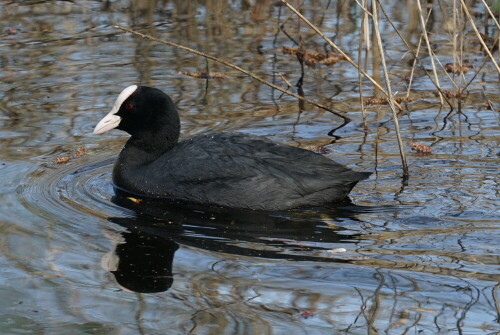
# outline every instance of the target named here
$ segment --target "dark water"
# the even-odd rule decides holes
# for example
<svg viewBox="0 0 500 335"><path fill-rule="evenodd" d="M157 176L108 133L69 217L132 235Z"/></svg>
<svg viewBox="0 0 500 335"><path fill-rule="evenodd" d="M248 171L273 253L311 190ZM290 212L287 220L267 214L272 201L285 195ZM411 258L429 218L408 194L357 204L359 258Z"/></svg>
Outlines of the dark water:
<svg viewBox="0 0 500 335"><path fill-rule="evenodd" d="M467 60L476 69L455 80L466 84L481 67L460 110L441 107L423 70L417 70L412 93L416 98L399 117L410 168L410 180L403 181L391 112L385 105L367 108L367 132L363 128L356 73L347 63L305 69L304 96L345 112L354 120L328 137L329 132L343 123L338 117L289 97L211 62L208 69L227 73L224 79L194 79L178 72L207 71L205 59L166 46L131 37L111 27L120 24L227 59L284 87L283 77L295 84L301 75L296 57L282 54L281 47L294 45L278 25L297 40L297 19L273 1L227 1L193 2L160 1L104 2L27 1L1 4L0 185L0 328L2 334L374 334L494 334L500 331L500 272L498 178L498 112L485 107L486 96L498 110L499 78L490 62L481 68L484 57L472 35L466 35ZM110 109L118 93L133 82L162 88L171 95L180 108L184 137L216 130L232 130L260 134L295 146L322 145L331 150L326 155L357 170L375 172L371 178L357 185L351 196L352 204L275 213L243 212L140 201L117 196L110 185L111 166L127 135L115 131L100 137L91 134L96 122ZM354 58L357 54L361 13L355 3L310 1L305 2L303 12ZM385 20L382 29L395 92L405 92L405 76L410 72L406 50ZM442 64L453 61L448 18L436 3L431 35ZM414 24L416 8L388 0L384 5L397 26L412 43L418 43L419 31ZM309 50L324 51L323 42L301 23L302 40ZM410 150L409 141L427 144L433 154L423 155ZM58 165L53 160L71 156L82 146L88 153ZM454 87L442 71L441 85L450 91ZM430 69L430 58L423 56L424 65ZM479 3L471 5L478 12L484 11ZM482 18L490 31L496 27ZM367 97L372 90L368 85L363 89Z"/></svg>

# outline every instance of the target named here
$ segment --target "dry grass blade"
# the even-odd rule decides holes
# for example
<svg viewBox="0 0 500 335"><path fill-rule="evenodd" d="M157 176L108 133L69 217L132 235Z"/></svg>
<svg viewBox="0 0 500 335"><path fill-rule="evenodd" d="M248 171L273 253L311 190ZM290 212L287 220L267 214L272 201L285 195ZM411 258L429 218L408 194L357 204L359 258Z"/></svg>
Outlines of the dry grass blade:
<svg viewBox="0 0 500 335"><path fill-rule="evenodd" d="M296 9L285 0L279 0L284 4L312 29L320 36L334 49L344 57L347 62L348 62L358 71L365 77L372 82L373 85L378 89L385 95L389 97L388 92L380 86L380 84L364 71L358 67L358 65L345 53L335 44L327 37L313 24L308 20ZM398 104L396 104L401 111L403 108Z"/></svg>
<svg viewBox="0 0 500 335"><path fill-rule="evenodd" d="M225 74L224 73L216 72L179 72L179 74L192 77L194 78L209 79L221 79L225 78Z"/></svg>
<svg viewBox="0 0 500 335"><path fill-rule="evenodd" d="M282 88L263 79L258 76L257 75L238 66L218 58L193 49L180 45L174 43L169 41L159 39L149 35L144 34L126 27L115 25L114 27L142 38L173 47L184 50L191 53L195 54L214 61L236 70L270 87L295 98L323 109L335 115L340 117L346 121L350 121L351 119L345 115L339 112L335 111L328 107L318 103L292 92Z"/></svg>

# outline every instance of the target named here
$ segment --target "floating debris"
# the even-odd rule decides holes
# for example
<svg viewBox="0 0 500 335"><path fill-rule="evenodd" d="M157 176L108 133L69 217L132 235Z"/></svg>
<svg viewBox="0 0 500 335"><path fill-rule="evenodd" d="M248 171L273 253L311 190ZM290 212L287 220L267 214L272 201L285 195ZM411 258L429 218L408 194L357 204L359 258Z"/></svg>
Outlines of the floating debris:
<svg viewBox="0 0 500 335"><path fill-rule="evenodd" d="M373 98L369 98L363 99L363 101L365 105L386 105L388 104L388 100L386 98L382 98L372 97Z"/></svg>
<svg viewBox="0 0 500 335"><path fill-rule="evenodd" d="M84 147L79 147L81 148L76 149L73 153L71 157L72 158L78 158L84 155L88 152L88 149Z"/></svg>
<svg viewBox="0 0 500 335"><path fill-rule="evenodd" d="M315 152L321 154L326 154L331 152L331 150L323 146L317 145L308 145L302 148L304 149Z"/></svg>
<svg viewBox="0 0 500 335"><path fill-rule="evenodd" d="M225 78L225 74L220 72L179 72L179 74L192 77L194 78L209 79L221 79Z"/></svg>
<svg viewBox="0 0 500 335"><path fill-rule="evenodd" d="M464 92L456 92L448 90L441 90L442 93L445 97L450 98L455 98L461 100L465 100L465 99L467 96L468 95ZM435 91L433 92L435 96L439 96L440 91Z"/></svg>
<svg viewBox="0 0 500 335"><path fill-rule="evenodd" d="M53 163L60 164L64 164L69 162L70 161L70 157L68 156L59 156L61 157L56 157L53 161L55 162Z"/></svg>
<svg viewBox="0 0 500 335"><path fill-rule="evenodd" d="M329 65L333 64L337 62L346 60L346 57L342 55L338 54L331 53L327 53L326 55L327 57L319 61L320 64Z"/></svg>
<svg viewBox="0 0 500 335"><path fill-rule="evenodd" d="M309 52L301 48L296 48L283 46L282 50L284 54L296 55L299 59L303 60L306 65L313 67L317 64L331 65L337 62L346 60L345 56L331 52L324 53L316 51L312 52Z"/></svg>
<svg viewBox="0 0 500 335"><path fill-rule="evenodd" d="M446 63L444 67L445 71L451 73L465 73L471 69L473 69L473 65L466 63L459 64L455 63Z"/></svg>
<svg viewBox="0 0 500 335"><path fill-rule="evenodd" d="M430 154L432 153L431 148L427 146L424 144L412 142L409 144L411 148L419 153L426 154Z"/></svg>
<svg viewBox="0 0 500 335"><path fill-rule="evenodd" d="M289 47L283 46L282 48L282 52L285 54L295 55L298 49L296 48Z"/></svg>
<svg viewBox="0 0 500 335"><path fill-rule="evenodd" d="M395 102L400 103L405 103L410 102L415 100L417 98L411 97L397 97L393 100L395 100Z"/></svg>
<svg viewBox="0 0 500 335"><path fill-rule="evenodd" d="M13 27L9 27L5 29L5 33L8 35L13 35L17 34L17 29Z"/></svg>
<svg viewBox="0 0 500 335"><path fill-rule="evenodd" d="M80 157L84 155L88 152L88 149L84 147L81 147L73 151L71 155L67 155L56 157L53 161L54 163L59 164L64 164L68 163L71 159L75 159Z"/></svg>
<svg viewBox="0 0 500 335"><path fill-rule="evenodd" d="M363 100L366 105L388 105L389 103L387 98L383 97L374 97L370 98L367 98ZM412 97L397 97L393 100L397 103L407 103L412 101L416 99Z"/></svg>

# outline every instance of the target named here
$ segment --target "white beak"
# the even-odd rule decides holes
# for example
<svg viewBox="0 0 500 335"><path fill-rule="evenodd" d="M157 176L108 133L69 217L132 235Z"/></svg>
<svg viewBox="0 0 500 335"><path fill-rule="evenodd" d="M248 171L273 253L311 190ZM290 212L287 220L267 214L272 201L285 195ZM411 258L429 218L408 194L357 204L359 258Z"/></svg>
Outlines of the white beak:
<svg viewBox="0 0 500 335"><path fill-rule="evenodd" d="M138 86L137 85L133 85L124 89L119 95L113 107L109 113L98 123L94 129L93 134L102 134L108 131L117 127L121 121L121 117L115 114L119 111L124 101L127 99L137 90Z"/></svg>
<svg viewBox="0 0 500 335"><path fill-rule="evenodd" d="M111 111L114 113L111 113L111 112L102 119L100 121L96 126L93 132L95 134L102 134L112 129L116 128L119 124L121 120L121 116L115 115L115 111Z"/></svg>

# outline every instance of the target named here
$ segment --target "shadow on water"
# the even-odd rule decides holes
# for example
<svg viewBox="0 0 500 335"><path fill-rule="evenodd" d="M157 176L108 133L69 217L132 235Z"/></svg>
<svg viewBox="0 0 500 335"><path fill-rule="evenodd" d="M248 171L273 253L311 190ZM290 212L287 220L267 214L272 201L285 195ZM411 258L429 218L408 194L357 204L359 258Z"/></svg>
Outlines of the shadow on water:
<svg viewBox="0 0 500 335"><path fill-rule="evenodd" d="M119 284L129 290L139 292L158 292L168 290L173 282L172 266L175 253L180 245L190 246L206 250L242 256L303 261L349 263L349 260L337 259L325 256L337 251L328 247L340 243L356 243L362 234L351 233L346 229L331 223L343 220L356 220L356 215L362 212L373 211L371 207L356 206L350 203L343 203L341 207L302 209L298 211L265 212L212 207L154 199L135 199L118 190L112 199L113 203L131 210L135 213L135 217L109 217L108 220L127 229L122 235L113 253L108 254L103 261L105 268L112 273Z"/></svg>

